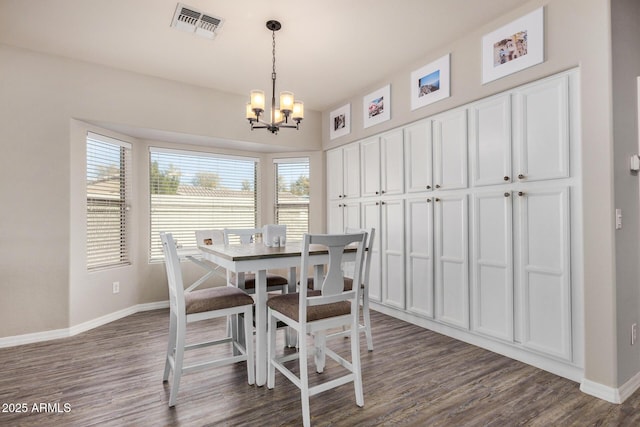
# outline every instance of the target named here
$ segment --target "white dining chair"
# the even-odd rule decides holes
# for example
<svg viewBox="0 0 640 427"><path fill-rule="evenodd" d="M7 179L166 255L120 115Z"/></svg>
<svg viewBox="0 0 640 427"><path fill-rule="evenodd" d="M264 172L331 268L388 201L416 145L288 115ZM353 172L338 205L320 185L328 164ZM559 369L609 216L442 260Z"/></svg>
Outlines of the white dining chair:
<svg viewBox="0 0 640 427"><path fill-rule="evenodd" d="M359 330L365 333L368 351L373 351L373 342L372 338L370 314L369 293L369 280L371 261L373 254L373 248L375 236L375 229L371 228L367 229L346 227L345 234L367 232L366 250L362 276L361 290L362 312L362 322L359 326ZM345 289L351 290L353 285L353 272L348 268L344 268L345 273L344 280ZM327 338L342 337L349 336L350 330L345 330L327 335ZM314 283L313 278L309 278L307 282L309 289L314 289Z"/></svg>
<svg viewBox="0 0 640 427"><path fill-rule="evenodd" d="M357 285L350 290L345 289L342 271L342 265L346 247L356 244L353 281L361 284L365 248L367 233L337 235L304 235L301 265L301 282L306 282L310 265L309 245L322 245L327 248L329 260L326 274L318 290L309 290L306 286L301 286L298 293L272 296L268 301L268 360L267 386L271 390L275 385L275 373L276 369L300 389L303 421L305 427L310 426L310 412L309 397L350 382L354 384L357 405L362 407L364 403L361 369L359 337L359 304L361 288ZM309 333L313 336L315 348L316 371L320 374L324 369L324 356L329 356L349 372L340 376L310 387L307 361L308 353L306 337ZM351 362L326 346L325 331L342 327L350 327ZM292 354L276 355L276 321L282 322L297 331L299 350ZM298 359L299 376L287 367L284 363Z"/></svg>
<svg viewBox="0 0 640 427"><path fill-rule="evenodd" d="M213 318L244 315L244 330L251 330L253 321L253 298L238 288L227 286L185 291L180 262L172 233L160 233L163 248L169 292L170 308L170 324L168 345L163 378L163 382L168 382L170 374L173 373L169 398L169 407L175 406L181 377L184 373L209 367L218 367L244 361L247 366L248 384L255 384L254 348L252 339L239 341L238 336L233 334L217 339L190 345L186 344L187 323L194 322ZM220 357L206 361L198 360L197 364L185 366L185 351L227 343L231 343L236 354L229 357Z"/></svg>

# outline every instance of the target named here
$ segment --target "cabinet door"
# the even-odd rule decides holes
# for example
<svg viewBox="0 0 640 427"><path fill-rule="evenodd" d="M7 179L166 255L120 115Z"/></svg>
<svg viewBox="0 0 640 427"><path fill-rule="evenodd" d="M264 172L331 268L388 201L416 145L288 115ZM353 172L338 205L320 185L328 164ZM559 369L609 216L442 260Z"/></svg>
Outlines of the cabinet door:
<svg viewBox="0 0 640 427"><path fill-rule="evenodd" d="M362 174L362 197L368 197L380 195L381 179L380 139L376 137L361 142L362 162L361 166Z"/></svg>
<svg viewBox="0 0 640 427"><path fill-rule="evenodd" d="M478 193L473 196L472 211L472 274L471 281L472 287L473 329L478 332L512 342L514 338L514 302L513 279L512 192L493 191L485 193Z"/></svg>
<svg viewBox="0 0 640 427"><path fill-rule="evenodd" d="M517 200L517 214L519 238L519 259L518 272L521 303L522 344L526 347L571 361L571 311L570 268L569 189L563 188L530 190L514 196Z"/></svg>
<svg viewBox="0 0 640 427"><path fill-rule="evenodd" d="M342 198L344 194L343 189L343 149L335 149L327 151L326 158L327 188L329 200L337 200Z"/></svg>
<svg viewBox="0 0 640 427"><path fill-rule="evenodd" d="M328 225L327 227L328 233L343 233L345 228L344 221L344 209L341 201L333 201L329 202L328 215Z"/></svg>
<svg viewBox="0 0 640 427"><path fill-rule="evenodd" d="M369 282L369 296L372 301L382 301L381 272L381 241L383 237L381 232L380 213L380 201L369 200L361 204L362 218L362 228L374 228L376 233L371 254L371 260Z"/></svg>
<svg viewBox="0 0 640 427"><path fill-rule="evenodd" d="M404 128L404 143L406 174L406 191L410 193L426 191L432 190L432 141L431 120L425 120Z"/></svg>
<svg viewBox="0 0 640 427"><path fill-rule="evenodd" d="M479 186L501 184L511 181L511 108L510 95L508 94L485 101L477 103L470 107L469 118L470 127L469 131L470 145L470 159L472 171L472 186Z"/></svg>
<svg viewBox="0 0 640 427"><path fill-rule="evenodd" d="M467 126L466 109L459 109L454 111L443 114L433 119L434 147L434 178L435 188L439 188L448 190L453 189L467 188Z"/></svg>
<svg viewBox="0 0 640 427"><path fill-rule="evenodd" d="M436 318L440 321L464 328L469 328L468 244L468 211L466 195L450 195L448 196L435 196L434 200L435 218L434 234L435 240L435 280L436 302Z"/></svg>
<svg viewBox="0 0 640 427"><path fill-rule="evenodd" d="M569 177L569 104L568 100L569 92L569 77L565 75L531 85L516 92L515 103L516 132L515 132L517 156L516 166L513 173L521 181L533 181Z"/></svg>
<svg viewBox="0 0 640 427"><path fill-rule="evenodd" d="M380 137L381 147L381 167L382 171L381 182L381 194L390 195L399 195L404 193L404 166L403 143L403 130L399 130L386 134Z"/></svg>
<svg viewBox="0 0 640 427"><path fill-rule="evenodd" d="M352 201L343 202L343 228L338 232L343 234L346 227L355 228L360 228L360 203Z"/></svg>
<svg viewBox="0 0 640 427"><path fill-rule="evenodd" d="M433 279L433 204L432 196L407 200L407 239L406 260L407 282L407 310L423 316L433 317L434 296Z"/></svg>
<svg viewBox="0 0 640 427"><path fill-rule="evenodd" d="M344 147L343 152L343 169L342 173L343 177L343 188L345 197L350 198L355 198L360 197L360 145L356 143Z"/></svg>
<svg viewBox="0 0 640 427"><path fill-rule="evenodd" d="M404 264L404 235L405 231L404 226L404 200L387 200L381 202L382 209L382 254L383 302L388 305L401 309L405 309L405 287Z"/></svg>

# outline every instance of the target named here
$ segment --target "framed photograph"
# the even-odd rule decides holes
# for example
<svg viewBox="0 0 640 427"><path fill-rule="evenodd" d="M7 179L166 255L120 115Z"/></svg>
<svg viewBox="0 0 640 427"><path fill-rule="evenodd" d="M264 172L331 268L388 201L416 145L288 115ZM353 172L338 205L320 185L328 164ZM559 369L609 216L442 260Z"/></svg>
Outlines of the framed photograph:
<svg viewBox="0 0 640 427"><path fill-rule="evenodd" d="M544 11L541 7L484 36L482 40L482 84L486 83L540 63L544 62Z"/></svg>
<svg viewBox="0 0 640 427"><path fill-rule="evenodd" d="M388 85L367 95L363 99L363 104L364 128L370 127L390 119L391 115L390 85Z"/></svg>
<svg viewBox="0 0 640 427"><path fill-rule="evenodd" d="M450 54L448 54L411 73L411 110L417 109L450 96Z"/></svg>
<svg viewBox="0 0 640 427"><path fill-rule="evenodd" d="M330 140L349 134L351 130L350 108L350 104L348 104L335 110L330 113Z"/></svg>

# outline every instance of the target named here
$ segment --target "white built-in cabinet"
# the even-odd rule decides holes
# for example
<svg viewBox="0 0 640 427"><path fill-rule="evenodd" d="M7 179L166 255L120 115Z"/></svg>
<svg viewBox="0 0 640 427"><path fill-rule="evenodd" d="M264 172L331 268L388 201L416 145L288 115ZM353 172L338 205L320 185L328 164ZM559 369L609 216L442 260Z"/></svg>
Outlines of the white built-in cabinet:
<svg viewBox="0 0 640 427"><path fill-rule="evenodd" d="M329 200L328 231L341 232L346 225L376 228L376 241L372 250L369 295L376 309L457 337L473 336L472 342L494 349L498 343L535 357L547 358L543 365L555 360L565 364L580 363L575 338L580 335L582 326L572 308L580 284L572 282L572 272L581 262L573 259L572 244L580 229L579 218L573 211L579 208L580 182L571 163L579 161L579 145L571 140L578 102L571 89L577 86L578 72L573 70L508 91L327 152L327 171Z"/></svg>

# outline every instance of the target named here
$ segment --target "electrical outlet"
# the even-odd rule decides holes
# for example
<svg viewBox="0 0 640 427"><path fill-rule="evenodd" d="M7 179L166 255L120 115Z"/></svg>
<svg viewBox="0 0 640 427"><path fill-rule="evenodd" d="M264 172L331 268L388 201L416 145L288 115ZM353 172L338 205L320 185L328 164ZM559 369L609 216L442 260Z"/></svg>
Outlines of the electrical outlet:
<svg viewBox="0 0 640 427"><path fill-rule="evenodd" d="M115 294L119 293L120 289L120 284L117 280L116 282L113 282L113 294Z"/></svg>
<svg viewBox="0 0 640 427"><path fill-rule="evenodd" d="M637 337L637 323L633 323L631 327L631 345L633 345L636 343Z"/></svg>

